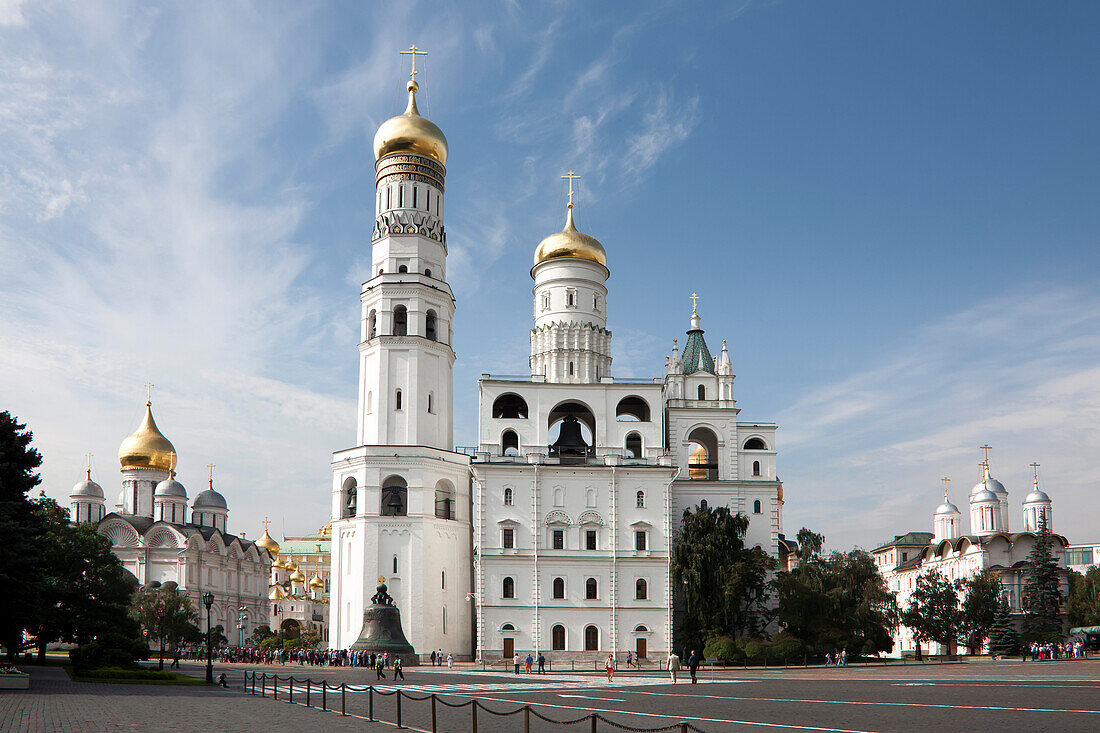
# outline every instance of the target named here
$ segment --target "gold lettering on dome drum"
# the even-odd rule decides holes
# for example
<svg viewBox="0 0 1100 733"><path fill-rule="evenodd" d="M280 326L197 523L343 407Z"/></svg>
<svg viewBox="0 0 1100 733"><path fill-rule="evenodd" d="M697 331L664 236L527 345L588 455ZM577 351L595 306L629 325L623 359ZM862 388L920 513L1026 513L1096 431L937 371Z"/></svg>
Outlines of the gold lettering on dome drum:
<svg viewBox="0 0 1100 733"><path fill-rule="evenodd" d="M430 168L443 176L446 171L445 166L433 159L425 156L406 154L391 154L376 161L376 170L395 164L414 164Z"/></svg>
<svg viewBox="0 0 1100 733"><path fill-rule="evenodd" d="M444 190L441 183L437 180L423 175L411 173L394 173L382 176L378 179L378 183L388 180L410 181L428 184L437 186L442 191Z"/></svg>

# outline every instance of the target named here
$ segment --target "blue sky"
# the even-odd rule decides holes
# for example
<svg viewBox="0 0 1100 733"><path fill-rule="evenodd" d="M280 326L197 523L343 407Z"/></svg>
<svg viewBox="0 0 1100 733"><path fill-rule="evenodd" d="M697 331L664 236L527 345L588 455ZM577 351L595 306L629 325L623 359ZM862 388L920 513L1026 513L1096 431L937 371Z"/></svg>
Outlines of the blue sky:
<svg viewBox="0 0 1100 733"><path fill-rule="evenodd" d="M1100 255L1097 6L1091 3L942 2L332 3L46 3L0 0L0 403L35 430L47 492L62 501L92 450L95 475L112 498L118 492L117 445L140 421L145 381L155 382L155 415L180 454L180 478L194 496L211 461L229 502L231 529L255 537L265 514L293 535L327 521L330 453L354 443L358 287L369 260L375 126L401 110L408 61L396 53L412 43L428 50L420 106L450 138L447 208L451 283L456 293L456 444L475 442L477 375L527 369L532 249L563 222L564 171L580 172L577 225L600 239L610 253L609 312L617 376L658 375L673 338L683 336L695 290L712 351L728 338L743 419L777 421L788 534L805 525L826 533L831 547L870 546L905 530L929 528L942 476L951 476L954 502L963 505L985 442L994 445L993 470L1011 491L1015 529L1033 461L1041 462L1044 488L1055 498L1055 527L1074 541L1092 541L1100 437Z"/></svg>

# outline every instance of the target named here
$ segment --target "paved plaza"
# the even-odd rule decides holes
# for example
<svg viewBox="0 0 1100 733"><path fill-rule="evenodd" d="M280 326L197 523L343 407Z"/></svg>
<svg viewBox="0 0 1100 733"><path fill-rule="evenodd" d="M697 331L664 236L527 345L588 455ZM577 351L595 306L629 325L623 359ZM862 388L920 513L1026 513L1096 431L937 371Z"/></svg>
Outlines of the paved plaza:
<svg viewBox="0 0 1100 733"><path fill-rule="evenodd" d="M1100 662L992 662L983 660L960 664L719 671L701 674L700 685L670 684L667 675L619 672L612 683L595 673L562 673L543 676L424 667L406 669L401 721L411 729L431 730L431 703L409 699L435 693L438 731L470 731L471 707L451 708L476 698L485 709L479 711L478 731L524 731L524 716L499 717L493 714L531 705L534 712L558 720L574 720L594 712L632 728L659 728L685 722L707 732L799 730L862 733L911 733L915 731L1091 731L1100 729ZM393 725L367 722L371 695L365 692L346 692L346 717L339 714L340 694L329 692L327 702L337 713L289 703L286 682L280 682L279 701L243 693L241 684L246 669L334 684L364 685L374 683L375 674L359 669L218 665L215 673L226 672L233 685L231 690L191 687L73 683L57 668L32 668L32 691L0 693L0 731L110 731L155 729L257 729L394 730ZM396 689L389 680L375 686L374 717L396 721L396 695L383 695ZM587 723L579 727L551 726L532 714L530 731L592 730ZM201 676L202 665L184 664L184 672ZM295 685L295 703L305 702L304 686ZM320 693L313 687L310 704L320 705ZM601 722L599 731L615 729Z"/></svg>

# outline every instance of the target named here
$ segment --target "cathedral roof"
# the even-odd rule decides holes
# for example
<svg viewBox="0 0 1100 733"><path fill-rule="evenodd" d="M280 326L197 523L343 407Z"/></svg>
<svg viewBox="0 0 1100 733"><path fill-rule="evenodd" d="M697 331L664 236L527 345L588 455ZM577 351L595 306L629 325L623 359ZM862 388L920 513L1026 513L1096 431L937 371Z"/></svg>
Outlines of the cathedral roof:
<svg viewBox="0 0 1100 733"><path fill-rule="evenodd" d="M125 439L120 446L118 454L122 470L133 469L153 469L169 472L175 470L177 457L173 445L158 429L151 412L151 402L147 402L145 415L142 423L136 431Z"/></svg>

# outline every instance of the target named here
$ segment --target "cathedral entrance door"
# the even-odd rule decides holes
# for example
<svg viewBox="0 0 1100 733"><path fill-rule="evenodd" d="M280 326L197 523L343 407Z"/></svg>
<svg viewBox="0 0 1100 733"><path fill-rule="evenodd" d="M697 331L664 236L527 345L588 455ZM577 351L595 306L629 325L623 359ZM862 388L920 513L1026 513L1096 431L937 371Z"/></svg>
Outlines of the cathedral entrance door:
<svg viewBox="0 0 1100 733"><path fill-rule="evenodd" d="M514 638L504 638L503 643L503 657L509 661L514 655Z"/></svg>
<svg viewBox="0 0 1100 733"><path fill-rule="evenodd" d="M638 659L642 659L646 658L647 652L647 643L645 638L638 638L636 641L636 656Z"/></svg>

